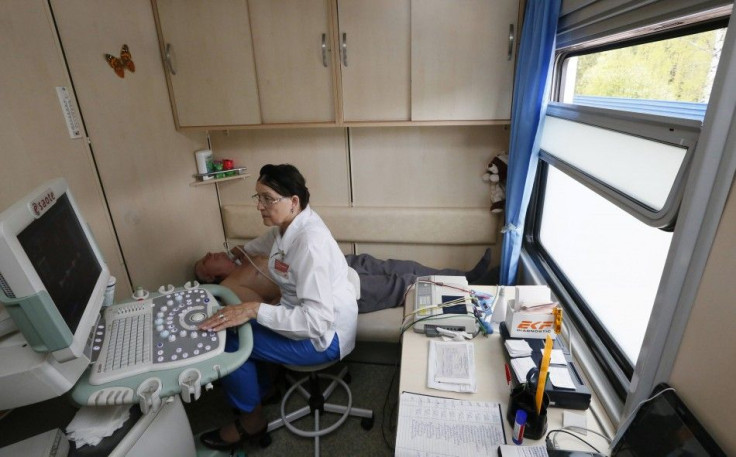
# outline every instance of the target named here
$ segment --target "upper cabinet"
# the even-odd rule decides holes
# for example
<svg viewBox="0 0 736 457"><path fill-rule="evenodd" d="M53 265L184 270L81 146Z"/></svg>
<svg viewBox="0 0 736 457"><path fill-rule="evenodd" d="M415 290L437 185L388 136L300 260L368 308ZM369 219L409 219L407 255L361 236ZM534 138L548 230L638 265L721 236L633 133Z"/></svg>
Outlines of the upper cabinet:
<svg viewBox="0 0 736 457"><path fill-rule="evenodd" d="M468 124L509 122L510 116L518 0L216 0L152 0L158 17L162 53L165 59L172 102L179 127L240 127L281 125L409 125L415 122L441 124Z"/></svg>
<svg viewBox="0 0 736 457"><path fill-rule="evenodd" d="M172 104L178 127L246 125L261 123L261 118L247 0L222 0L214 1L192 0L155 0L154 7L158 14L161 41Z"/></svg>
<svg viewBox="0 0 736 457"><path fill-rule="evenodd" d="M515 53L515 33L518 10L518 0L412 0L411 35L412 64L411 75L412 121L457 120L489 120L510 119Z"/></svg>
<svg viewBox="0 0 736 457"><path fill-rule="evenodd" d="M342 90L342 101L343 117L345 121L411 121L410 103L411 35L410 0L338 0L338 41Z"/></svg>
<svg viewBox="0 0 736 457"><path fill-rule="evenodd" d="M326 0L249 0L256 65L263 123L335 122L335 113L330 18Z"/></svg>

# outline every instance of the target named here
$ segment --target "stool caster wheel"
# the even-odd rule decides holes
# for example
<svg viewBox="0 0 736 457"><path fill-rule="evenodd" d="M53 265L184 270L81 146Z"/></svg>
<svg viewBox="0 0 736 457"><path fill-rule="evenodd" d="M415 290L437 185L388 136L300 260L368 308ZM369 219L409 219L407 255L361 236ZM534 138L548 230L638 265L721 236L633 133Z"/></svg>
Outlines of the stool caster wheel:
<svg viewBox="0 0 736 457"><path fill-rule="evenodd" d="M269 434L264 434L264 435L260 437L258 443L261 448L265 448L269 446L272 442L272 439Z"/></svg>
<svg viewBox="0 0 736 457"><path fill-rule="evenodd" d="M369 418L362 418L361 421L361 427L365 430L371 430L374 424L374 417L372 416Z"/></svg>

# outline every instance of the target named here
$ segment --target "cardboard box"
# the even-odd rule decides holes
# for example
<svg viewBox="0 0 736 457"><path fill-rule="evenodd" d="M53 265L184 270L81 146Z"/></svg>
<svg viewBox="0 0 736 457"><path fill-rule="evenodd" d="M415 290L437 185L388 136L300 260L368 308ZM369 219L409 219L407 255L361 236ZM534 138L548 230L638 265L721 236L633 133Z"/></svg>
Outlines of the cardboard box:
<svg viewBox="0 0 736 457"><path fill-rule="evenodd" d="M544 339L548 334L554 339L556 335L555 330L555 314L553 309L550 289L546 286L517 286L514 299L507 295L506 313L505 324L511 338L529 338ZM535 307L540 308L535 311Z"/></svg>

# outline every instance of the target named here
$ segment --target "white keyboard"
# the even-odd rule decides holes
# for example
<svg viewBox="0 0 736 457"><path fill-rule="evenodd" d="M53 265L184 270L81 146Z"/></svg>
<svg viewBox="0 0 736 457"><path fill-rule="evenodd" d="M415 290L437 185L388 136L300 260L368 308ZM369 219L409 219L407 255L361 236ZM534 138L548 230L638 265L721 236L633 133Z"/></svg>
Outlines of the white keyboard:
<svg viewBox="0 0 736 457"><path fill-rule="evenodd" d="M94 344L98 356L92 367L89 382L93 385L99 385L142 373L186 366L222 353L225 345L225 331L215 333L198 330L197 326L219 307L214 297L204 289L176 290L176 291L150 299L114 305L105 309L102 322L97 326Z"/></svg>
<svg viewBox="0 0 736 457"><path fill-rule="evenodd" d="M123 369L140 365L148 365L151 361L152 318L150 312L143 313L114 320L109 329L110 333L109 344L105 355L104 372Z"/></svg>

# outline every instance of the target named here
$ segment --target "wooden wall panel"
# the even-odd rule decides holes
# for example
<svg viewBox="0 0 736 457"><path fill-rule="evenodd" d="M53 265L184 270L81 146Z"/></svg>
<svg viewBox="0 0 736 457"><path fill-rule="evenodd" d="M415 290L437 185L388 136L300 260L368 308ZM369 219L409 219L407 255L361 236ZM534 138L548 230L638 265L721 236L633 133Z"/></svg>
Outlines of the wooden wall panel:
<svg viewBox="0 0 736 457"><path fill-rule="evenodd" d="M355 206L423 207L444 207L455 208L490 207L490 186L481 179L491 159L508 148L508 129L502 126L473 126L469 127L433 127L353 128L350 135Z"/></svg>
<svg viewBox="0 0 736 457"><path fill-rule="evenodd" d="M117 290L119 298L130 293L127 276L93 160L83 132L80 138L70 138L56 92L56 87L65 87L73 97L72 87L47 3L40 0L8 0L0 2L0 58L4 65L0 66L0 131L0 210L4 209L29 192L52 178L61 177L66 179L85 219L90 227L112 274L119 278Z"/></svg>
<svg viewBox="0 0 736 457"><path fill-rule="evenodd" d="M736 449L736 437L733 433L733 420L713 413L717 411L726 411L736 406L732 380L736 373L736 369L731 361L736 360L736 347L733 343L733 323L736 319L736 309L733 300L736 295L736 284L733 280L733 272L736 267L735 249L736 241L736 185L733 185L712 247L669 382L692 411L704 424L710 433L725 451Z"/></svg>
<svg viewBox="0 0 736 457"><path fill-rule="evenodd" d="M350 206L350 198L346 130L342 128L322 128L316 129L253 130L222 132L213 132L211 139L215 158L232 158L237 166L246 166L251 177L243 181L227 182L220 185L221 204L252 204L251 197L255 192L255 184L260 168L266 164L290 163L298 168L305 178L310 192L310 201L317 206Z"/></svg>
<svg viewBox="0 0 736 457"><path fill-rule="evenodd" d="M206 145L204 133L184 134L176 132L170 106L151 5L148 0L125 0L102 2L91 0L55 0L51 3L91 141L92 147L123 253L133 285L153 289L168 282L178 286L193 278L192 265L204 252L221 246L224 238L214 186L189 187L196 169L193 153ZM127 72L119 79L104 59L104 53L119 55L122 44L129 45L136 68L135 73Z"/></svg>

